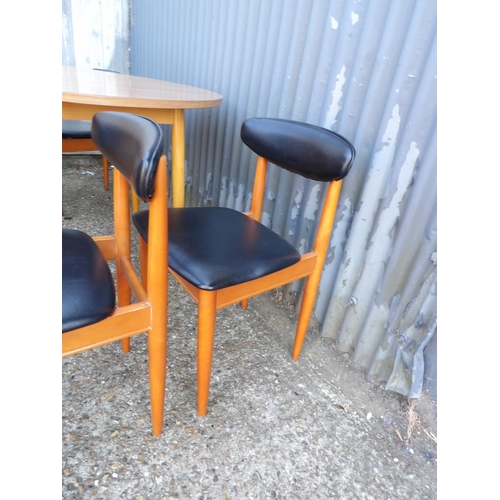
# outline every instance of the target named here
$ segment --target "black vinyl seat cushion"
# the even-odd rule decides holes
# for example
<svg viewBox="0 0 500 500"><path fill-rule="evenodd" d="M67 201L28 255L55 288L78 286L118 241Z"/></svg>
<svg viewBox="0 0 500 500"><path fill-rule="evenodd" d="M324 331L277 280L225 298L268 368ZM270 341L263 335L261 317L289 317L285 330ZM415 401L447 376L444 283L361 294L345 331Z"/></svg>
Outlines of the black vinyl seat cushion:
<svg viewBox="0 0 500 500"><path fill-rule="evenodd" d="M62 120L62 139L91 139L91 121L75 120Z"/></svg>
<svg viewBox="0 0 500 500"><path fill-rule="evenodd" d="M115 291L113 278L107 262L97 246L90 236L81 231L69 229L62 229L62 332L74 330L100 321L111 315L115 308Z"/></svg>
<svg viewBox="0 0 500 500"><path fill-rule="evenodd" d="M221 207L194 207L192 208L169 208L168 221L168 251L169 267L193 285L204 290L217 290L253 280L270 274L290 266L300 261L300 254L292 245L264 225L235 210ZM147 242L147 233L149 210L133 213L133 221L142 238Z"/></svg>

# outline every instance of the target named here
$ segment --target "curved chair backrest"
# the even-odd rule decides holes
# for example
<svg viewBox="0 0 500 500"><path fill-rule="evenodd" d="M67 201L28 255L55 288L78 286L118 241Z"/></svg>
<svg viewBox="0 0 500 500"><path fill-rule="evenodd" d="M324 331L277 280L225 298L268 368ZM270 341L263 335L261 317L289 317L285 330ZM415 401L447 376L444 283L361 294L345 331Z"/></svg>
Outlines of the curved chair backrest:
<svg viewBox="0 0 500 500"><path fill-rule="evenodd" d="M97 113L92 119L92 139L103 155L108 159L110 163L122 173L132 186L137 196L146 202L150 201L154 193L154 182L159 159L163 152L163 134L158 124L148 118L131 114L111 111Z"/></svg>
<svg viewBox="0 0 500 500"><path fill-rule="evenodd" d="M249 118L242 124L241 137L243 142L256 153L270 162L290 171L315 180L329 182L343 179L348 173L353 163L355 156L355 150L352 144L344 138L334 132L321 127L305 123L279 119L265 118Z"/></svg>

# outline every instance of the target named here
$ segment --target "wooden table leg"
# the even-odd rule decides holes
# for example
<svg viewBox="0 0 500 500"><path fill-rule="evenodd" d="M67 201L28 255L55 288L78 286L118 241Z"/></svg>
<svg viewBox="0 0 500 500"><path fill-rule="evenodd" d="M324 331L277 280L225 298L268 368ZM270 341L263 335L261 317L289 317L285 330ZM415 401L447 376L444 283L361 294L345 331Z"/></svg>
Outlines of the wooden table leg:
<svg viewBox="0 0 500 500"><path fill-rule="evenodd" d="M172 180L173 202L173 207L184 207L185 175L184 169L185 155L185 136L184 113L184 109L175 109L172 130Z"/></svg>

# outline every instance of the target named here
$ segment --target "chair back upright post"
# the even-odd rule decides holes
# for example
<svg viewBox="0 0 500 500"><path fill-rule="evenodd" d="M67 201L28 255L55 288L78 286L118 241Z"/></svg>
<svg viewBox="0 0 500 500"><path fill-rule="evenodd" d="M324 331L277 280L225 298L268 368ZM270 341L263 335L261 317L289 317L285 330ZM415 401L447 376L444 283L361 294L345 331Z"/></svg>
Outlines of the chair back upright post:
<svg viewBox="0 0 500 500"><path fill-rule="evenodd" d="M268 162L263 156L258 156L257 160L252 193L251 211L248 215L252 217L255 221L261 222L263 203L267 173ZM242 309L247 309L249 300L248 298L241 301L240 305Z"/></svg>
<svg viewBox="0 0 500 500"><path fill-rule="evenodd" d="M254 184L252 194L251 215L255 220L260 222L262 213L264 194L265 187L267 175L268 162L263 156L258 156L257 160L255 176L254 177Z"/></svg>
<svg viewBox="0 0 500 500"><path fill-rule="evenodd" d="M118 306L122 307L131 303L131 289L125 277L123 266L124 257L130 259L131 255L130 232L130 224L129 183L117 167L114 170L114 217L116 244L116 272L117 292ZM123 352L128 353L130 350L130 336L121 340Z"/></svg>

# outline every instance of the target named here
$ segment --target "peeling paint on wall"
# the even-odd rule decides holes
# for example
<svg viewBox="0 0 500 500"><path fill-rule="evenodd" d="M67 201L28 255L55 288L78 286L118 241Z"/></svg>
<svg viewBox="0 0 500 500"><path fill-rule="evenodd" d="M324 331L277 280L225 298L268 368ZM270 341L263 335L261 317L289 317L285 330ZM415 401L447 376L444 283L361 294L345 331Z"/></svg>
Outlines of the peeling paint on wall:
<svg viewBox="0 0 500 500"><path fill-rule="evenodd" d="M211 201L212 201L213 178L213 172L209 172L207 176L206 183L205 191L205 195L204 197L207 203Z"/></svg>
<svg viewBox="0 0 500 500"><path fill-rule="evenodd" d="M224 199L228 199L229 197L229 180L227 176L225 176L221 179L220 198Z"/></svg>
<svg viewBox="0 0 500 500"><path fill-rule="evenodd" d="M325 121L324 127L327 128L332 129L336 122L341 109L341 104L340 104L343 93L342 90L346 80L345 75L347 66L343 65L340 72L337 76L337 78L334 90L332 92L332 98L331 103L329 107Z"/></svg>
<svg viewBox="0 0 500 500"><path fill-rule="evenodd" d="M267 212L263 212L261 216L261 223L267 227L271 227L272 224L272 220L269 213Z"/></svg>
<svg viewBox="0 0 500 500"><path fill-rule="evenodd" d="M321 189L321 184L316 184L312 189L305 208L303 217L304 219L314 221L316 217L316 213L319 207L319 197Z"/></svg>
<svg viewBox="0 0 500 500"><path fill-rule="evenodd" d="M303 191L297 191L297 194L294 200L294 205L292 208L291 215L291 219L294 220L297 218L300 213L301 204L303 195Z"/></svg>

